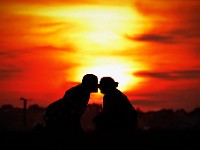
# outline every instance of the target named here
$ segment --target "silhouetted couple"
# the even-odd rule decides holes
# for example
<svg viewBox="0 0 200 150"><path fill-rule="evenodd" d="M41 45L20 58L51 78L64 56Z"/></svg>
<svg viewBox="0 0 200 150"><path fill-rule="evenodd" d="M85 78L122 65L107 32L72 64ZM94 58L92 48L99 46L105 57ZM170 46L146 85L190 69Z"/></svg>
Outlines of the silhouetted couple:
<svg viewBox="0 0 200 150"><path fill-rule="evenodd" d="M81 83L67 90L62 98L52 103L48 106L44 115L45 123L46 123L45 127L49 133L50 132L58 134L62 134L68 136L81 137L85 135L85 133L81 125L81 118L83 114L86 109L88 102L90 98L90 94L94 92L98 92L98 87L103 95L104 93L103 102L103 108L101 113L92 120L96 126L96 131L97 135L115 135L123 133L133 133L137 126L137 113L135 109L129 101L127 97L121 91L117 89L118 83L114 81L114 79L110 77L104 77L100 79L100 84L98 84L98 80L97 75L91 74L84 75Z"/></svg>
<svg viewBox="0 0 200 150"><path fill-rule="evenodd" d="M134 133L136 128L137 128L137 113L135 109L131 103L130 102L127 96L123 94L120 90L117 89L118 85L118 82L115 82L113 78L109 77L102 77L100 81L99 87L100 91L104 94L103 101L103 108L101 113L93 119L94 122L96 126L97 131L101 134L106 135L112 135L112 136L133 134Z"/></svg>

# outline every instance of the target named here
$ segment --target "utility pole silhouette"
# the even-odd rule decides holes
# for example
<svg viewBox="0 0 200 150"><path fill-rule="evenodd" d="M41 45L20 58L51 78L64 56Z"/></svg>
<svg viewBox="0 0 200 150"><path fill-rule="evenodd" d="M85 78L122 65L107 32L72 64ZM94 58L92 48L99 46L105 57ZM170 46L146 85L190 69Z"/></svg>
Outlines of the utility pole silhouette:
<svg viewBox="0 0 200 150"><path fill-rule="evenodd" d="M19 99L23 101L23 120L24 128L26 131L27 119L27 101L28 99L22 97Z"/></svg>

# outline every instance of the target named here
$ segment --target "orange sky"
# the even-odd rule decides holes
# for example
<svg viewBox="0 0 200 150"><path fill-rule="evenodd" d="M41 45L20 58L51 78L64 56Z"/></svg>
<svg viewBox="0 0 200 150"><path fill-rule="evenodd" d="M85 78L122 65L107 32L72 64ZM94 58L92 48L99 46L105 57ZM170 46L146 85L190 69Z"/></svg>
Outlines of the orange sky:
<svg viewBox="0 0 200 150"><path fill-rule="evenodd" d="M190 111L197 107L200 107L200 48L199 44L200 40L200 33L199 26L200 2L196 0L176 0L172 1L164 0L110 0L109 2L102 0L35 0L1 0L0 5L0 34L0 97L0 105L11 104L18 107L22 107L22 103L18 98L23 97L32 100L28 102L29 105L37 103L42 106L46 106L51 102L63 96L65 90L81 81L83 75L87 73L94 73L100 78L103 76L112 76L115 80L119 82L119 89L125 93L135 107L145 111L163 109L161 108L174 109L183 109ZM102 94L92 94L90 102L101 103Z"/></svg>

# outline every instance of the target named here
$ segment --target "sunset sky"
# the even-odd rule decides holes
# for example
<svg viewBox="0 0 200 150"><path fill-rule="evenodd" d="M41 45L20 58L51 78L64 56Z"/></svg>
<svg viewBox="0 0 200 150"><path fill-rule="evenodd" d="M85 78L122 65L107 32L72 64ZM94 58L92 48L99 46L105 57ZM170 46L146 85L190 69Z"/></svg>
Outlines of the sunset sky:
<svg viewBox="0 0 200 150"><path fill-rule="evenodd" d="M190 111L200 106L200 15L200 0L194 0L105 0L0 0L0 66L0 106L7 104L11 104L17 107L22 107L21 96L29 99L28 105L37 104L41 106L45 106L63 96L64 92L69 88L79 83L85 73L94 73L100 78L104 76L112 76L119 84L118 89L122 90L128 97L132 104L137 108L146 111L164 109L183 109ZM101 103L102 95L99 93L91 95L90 103Z"/></svg>

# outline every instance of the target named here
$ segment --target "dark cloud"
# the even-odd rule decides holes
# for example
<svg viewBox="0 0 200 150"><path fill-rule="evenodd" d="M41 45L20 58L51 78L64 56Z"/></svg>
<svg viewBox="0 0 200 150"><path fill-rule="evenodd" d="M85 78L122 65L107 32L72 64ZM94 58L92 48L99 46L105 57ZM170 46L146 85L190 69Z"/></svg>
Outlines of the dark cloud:
<svg viewBox="0 0 200 150"><path fill-rule="evenodd" d="M74 49L70 46L57 47L49 45L45 45L43 46L33 47L27 48L27 51L33 52L36 51L42 51L40 52L44 51L42 52L48 51L46 52L51 51L55 51L53 52L59 51L74 52L75 52L75 49Z"/></svg>
<svg viewBox="0 0 200 150"><path fill-rule="evenodd" d="M163 0L156 1L154 0L135 0L134 4L134 8L138 10L143 15L151 18L154 25L153 29L147 33L143 35L136 36L131 36L131 38L129 39L136 40L147 41L152 42L171 43L178 42L182 42L182 38L190 40L192 38L199 38L200 36L200 32L199 28L200 24L200 20L199 16L200 12L200 1L196 0L190 0L192 1L184 0L173 0L175 1Z"/></svg>
<svg viewBox="0 0 200 150"><path fill-rule="evenodd" d="M161 103L165 103L163 101L159 100L150 100L146 99L148 100L133 100L130 102L134 105L148 106L152 106L157 107L155 106L160 106Z"/></svg>
<svg viewBox="0 0 200 150"><path fill-rule="evenodd" d="M14 77L23 71L22 69L13 67L8 67L10 68L0 68L0 79L11 78L9 77Z"/></svg>
<svg viewBox="0 0 200 150"><path fill-rule="evenodd" d="M135 0L133 3L133 4L138 11L146 15L154 15L159 16L165 14L165 17L168 17L169 15L173 17L176 17L177 13L181 18L184 17L188 17L188 15L192 15L196 16L199 14L196 14L200 11L199 8L200 4L199 0L190 0L192 1L186 0L172 0L174 1L168 0ZM182 17L181 15L182 13Z"/></svg>
<svg viewBox="0 0 200 150"><path fill-rule="evenodd" d="M0 50L0 63L1 61L2 60L6 58L13 59L14 59L18 57L19 54L20 53L14 50Z"/></svg>
<svg viewBox="0 0 200 150"><path fill-rule="evenodd" d="M200 80L200 70L183 70L181 71L177 71L165 72L161 72L145 71L141 71L134 73L135 76L146 77L161 79L166 80L172 80L187 79L195 79L199 78Z"/></svg>
<svg viewBox="0 0 200 150"><path fill-rule="evenodd" d="M22 53L18 51L14 50L10 50L6 49L8 50L0 50L0 65L1 63L0 68L0 80L2 79L6 79L15 77L22 73L24 71L20 65L19 62L20 59L18 59L19 57Z"/></svg>
<svg viewBox="0 0 200 150"><path fill-rule="evenodd" d="M143 108L141 107L148 108L150 111L151 107L152 109L156 108L156 109L160 108L175 109L184 109L188 111L192 111L195 108L200 107L199 101L200 97L199 90L200 92L200 80L195 80L195 82L190 82L190 84L180 84L180 82L174 82L167 87L163 89L154 88L154 85L150 84L146 91L134 91L134 93L132 93L126 94L132 98L130 100L133 105ZM159 82L156 82L157 85L161 85L162 83L158 81ZM186 71L186 74L190 72Z"/></svg>
<svg viewBox="0 0 200 150"><path fill-rule="evenodd" d="M165 36L165 35L148 34L147 34L144 34L140 35L132 36L126 35L126 39L127 38L134 41L138 41L151 42L167 43L167 44L171 43L175 43L174 37L170 35Z"/></svg>
<svg viewBox="0 0 200 150"><path fill-rule="evenodd" d="M0 57L3 57L1 56L6 57L12 57L10 58L15 57L15 55L9 52L5 51L0 51Z"/></svg>
<svg viewBox="0 0 200 150"><path fill-rule="evenodd" d="M189 28L183 29L179 28L181 29L176 28L178 29L171 30L169 34L171 34L172 37L174 35L175 36L187 38L200 38L200 35L198 30L195 29L198 29L194 27L193 29Z"/></svg>
<svg viewBox="0 0 200 150"><path fill-rule="evenodd" d="M193 52L194 50L194 57L198 59L199 61L200 55L200 45L198 45L194 48ZM200 44L200 40L199 38L199 42ZM200 64L200 63L199 62L199 64ZM198 66L198 68L199 68L199 67Z"/></svg>
<svg viewBox="0 0 200 150"><path fill-rule="evenodd" d="M174 29L164 33L160 32L159 34L155 33L153 33L155 31L151 31L152 33L146 33L138 35L125 35L126 38L133 41L151 42L163 43L168 44L173 44L182 42L183 39L200 38L200 36L199 31L194 28L193 29L189 28L182 29L180 28L174 28Z"/></svg>

